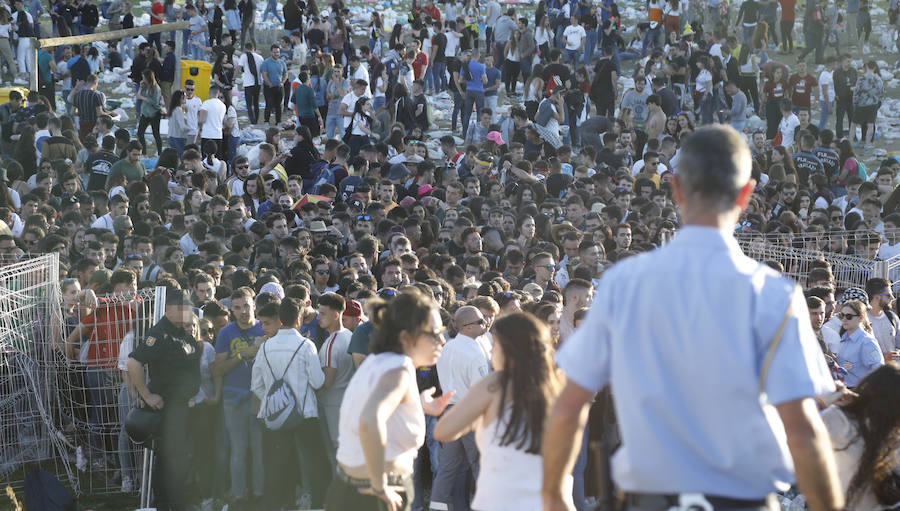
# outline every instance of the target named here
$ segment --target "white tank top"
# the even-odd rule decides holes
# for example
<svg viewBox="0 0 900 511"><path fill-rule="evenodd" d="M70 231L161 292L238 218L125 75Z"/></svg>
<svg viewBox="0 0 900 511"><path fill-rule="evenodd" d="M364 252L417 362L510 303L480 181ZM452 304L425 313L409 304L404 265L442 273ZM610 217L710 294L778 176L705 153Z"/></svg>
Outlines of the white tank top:
<svg viewBox="0 0 900 511"><path fill-rule="evenodd" d="M739 70L741 74L745 74L747 75L754 74L753 58L748 58L747 63L739 66Z"/></svg>
<svg viewBox="0 0 900 511"><path fill-rule="evenodd" d="M516 448L517 441L503 447L499 444L505 429L511 407L510 403L503 414L502 419L498 418L487 425L479 424L475 431L475 438L480 454L480 465L475 497L472 503L472 509L480 511L539 511L543 510L541 497L542 477L542 457L537 454L530 454ZM572 479L570 475L565 482L570 491Z"/></svg>
<svg viewBox="0 0 900 511"><path fill-rule="evenodd" d="M408 373L411 383L407 392L408 396L389 417L386 424L387 442L385 449L385 462L391 462L402 468L404 474L411 474L419 446L424 442L425 432L425 420L416 382L416 375L414 365L409 357L395 353L383 353L368 356L359 367L346 388L340 410L338 446L336 455L338 462L347 467L358 467L366 464L359 433L359 423L362 410L381 377L388 372L402 367Z"/></svg>

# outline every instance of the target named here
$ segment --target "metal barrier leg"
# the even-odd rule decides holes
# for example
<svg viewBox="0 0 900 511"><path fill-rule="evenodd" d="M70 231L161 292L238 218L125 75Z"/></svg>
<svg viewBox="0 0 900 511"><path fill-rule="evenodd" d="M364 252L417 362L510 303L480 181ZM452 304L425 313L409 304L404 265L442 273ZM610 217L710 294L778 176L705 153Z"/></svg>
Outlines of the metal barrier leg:
<svg viewBox="0 0 900 511"><path fill-rule="evenodd" d="M141 490L140 505L142 509L149 508L152 494L152 483L153 463L154 453L152 449L145 447L143 450L143 457L141 483Z"/></svg>

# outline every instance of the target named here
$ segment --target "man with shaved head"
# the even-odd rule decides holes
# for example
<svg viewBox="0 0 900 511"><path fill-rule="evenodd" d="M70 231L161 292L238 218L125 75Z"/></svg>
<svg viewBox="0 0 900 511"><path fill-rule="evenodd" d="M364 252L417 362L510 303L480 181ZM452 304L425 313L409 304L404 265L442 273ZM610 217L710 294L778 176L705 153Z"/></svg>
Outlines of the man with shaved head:
<svg viewBox="0 0 900 511"><path fill-rule="evenodd" d="M483 348L476 339L486 332L486 321L482 312L474 306L463 306L458 309L454 317L454 324L458 334L445 345L437 364L438 376L443 392L456 391L450 399L450 407L458 402L468 389L489 372L490 364ZM464 477L469 468L477 479L479 460L479 456L474 437L471 432L454 441L441 444L438 470L433 483L430 505L432 510L448 509L466 509L464 503L451 502L454 484L458 477Z"/></svg>

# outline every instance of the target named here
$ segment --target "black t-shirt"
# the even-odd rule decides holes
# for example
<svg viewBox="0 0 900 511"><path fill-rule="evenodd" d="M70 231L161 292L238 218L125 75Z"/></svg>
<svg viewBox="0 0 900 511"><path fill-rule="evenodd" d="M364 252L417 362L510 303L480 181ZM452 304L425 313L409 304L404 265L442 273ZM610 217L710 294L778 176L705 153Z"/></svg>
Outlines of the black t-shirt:
<svg viewBox="0 0 900 511"><path fill-rule="evenodd" d="M810 174L815 173L824 173L824 167L821 161L813 153L801 151L793 155L793 161L798 174L798 179L802 180L801 182L806 183Z"/></svg>
<svg viewBox="0 0 900 511"><path fill-rule="evenodd" d="M708 61L711 55L707 52L698 50L694 51L688 61L690 68L691 78L693 82L696 78L699 73L699 68L697 67L697 63L700 57L706 57L707 61Z"/></svg>
<svg viewBox="0 0 900 511"><path fill-rule="evenodd" d="M571 76L569 69L565 64L559 63L551 63L544 68L543 78L546 84L554 75L559 77L563 85L567 87Z"/></svg>
<svg viewBox="0 0 900 511"><path fill-rule="evenodd" d="M840 161L838 154L830 148L818 147L813 150L813 154L821 161L825 170L827 176L836 176L838 167Z"/></svg>
<svg viewBox="0 0 900 511"><path fill-rule="evenodd" d="M452 58L447 61L447 70L449 77L447 87L451 92L463 92L461 91L457 91L457 88L452 79L454 73L460 73L459 79L461 84L464 83L463 78L461 75L461 65L458 59Z"/></svg>
<svg viewBox="0 0 900 511"><path fill-rule="evenodd" d="M103 190L105 187L107 178L112 165L119 160L115 153L101 150L100 151L90 154L85 164L85 168L90 172L88 187L88 191Z"/></svg>
<svg viewBox="0 0 900 511"><path fill-rule="evenodd" d="M325 35L323 31L317 28L313 28L308 31L306 35L307 41L310 46L323 47L325 40Z"/></svg>
<svg viewBox="0 0 900 511"><path fill-rule="evenodd" d="M595 102L598 102L605 97L612 98L613 102L615 97L615 92L613 88L612 75L615 71L615 64L611 58L603 58L598 61L595 67L594 73L594 80L591 85L591 95Z"/></svg>
<svg viewBox="0 0 900 511"><path fill-rule="evenodd" d="M683 56L675 56L668 60L673 71L671 78L671 83L685 83L685 73L684 71L687 65L687 59Z"/></svg>
<svg viewBox="0 0 900 511"><path fill-rule="evenodd" d="M623 160L622 156L615 153L616 152L605 147L597 154L597 161L603 163L604 163L612 169L615 170L623 165Z"/></svg>
<svg viewBox="0 0 900 511"><path fill-rule="evenodd" d="M435 50L435 54L432 62L445 62L445 53L446 49L447 41L446 35L441 32L436 34L432 38L432 46Z"/></svg>

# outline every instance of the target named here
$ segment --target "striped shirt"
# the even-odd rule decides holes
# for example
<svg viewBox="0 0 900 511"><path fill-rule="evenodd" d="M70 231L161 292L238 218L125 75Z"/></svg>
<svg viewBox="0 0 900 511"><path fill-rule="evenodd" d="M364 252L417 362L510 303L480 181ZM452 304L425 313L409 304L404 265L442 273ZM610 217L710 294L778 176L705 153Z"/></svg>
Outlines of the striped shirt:
<svg viewBox="0 0 900 511"><path fill-rule="evenodd" d="M324 405L340 405L345 391L355 371L352 357L348 352L352 331L342 328L336 332L331 334L318 352L322 368L333 368L338 371L333 385L328 389L319 391L319 400Z"/></svg>
<svg viewBox="0 0 900 511"><path fill-rule="evenodd" d="M81 122L97 122L97 106L103 107L105 104L105 96L100 92L89 89L82 89L75 93L72 100L73 105L78 109L78 114Z"/></svg>

